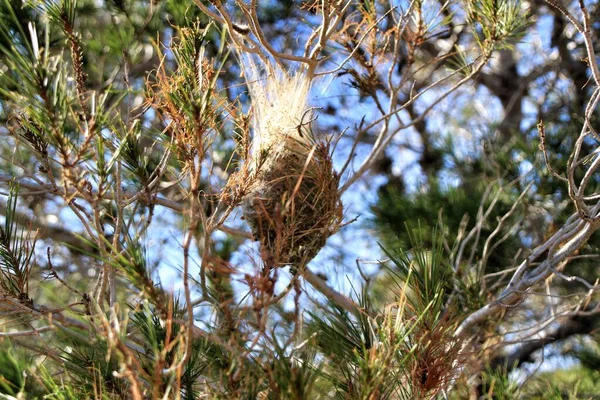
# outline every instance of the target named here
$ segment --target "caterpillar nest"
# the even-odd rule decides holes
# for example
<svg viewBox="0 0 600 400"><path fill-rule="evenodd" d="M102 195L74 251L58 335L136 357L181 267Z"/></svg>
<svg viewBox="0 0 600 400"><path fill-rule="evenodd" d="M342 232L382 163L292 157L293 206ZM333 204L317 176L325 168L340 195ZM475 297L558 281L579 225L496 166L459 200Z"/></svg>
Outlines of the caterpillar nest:
<svg viewBox="0 0 600 400"><path fill-rule="evenodd" d="M333 168L329 144L315 141L310 128L310 113L306 106L310 82L301 74L291 76L284 73L277 74L272 71L266 81L255 80L249 84L253 107L254 136L252 141L253 153L250 168L253 184L244 200L243 212L256 240L260 242L261 257L268 268L290 265L293 271L303 268L323 248L328 237L338 230L342 220L343 209L338 188L339 178Z"/></svg>

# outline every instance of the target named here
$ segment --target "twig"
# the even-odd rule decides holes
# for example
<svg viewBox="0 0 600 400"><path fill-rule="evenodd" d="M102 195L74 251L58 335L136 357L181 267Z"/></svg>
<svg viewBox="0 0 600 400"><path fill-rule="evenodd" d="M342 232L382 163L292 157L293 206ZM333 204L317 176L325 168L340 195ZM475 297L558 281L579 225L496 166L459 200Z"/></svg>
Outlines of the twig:
<svg viewBox="0 0 600 400"><path fill-rule="evenodd" d="M47 331L56 329L56 327L52 325L47 325L49 326L45 326L26 331L18 331L4 332L0 332L0 338L4 337L5 338L19 337L28 336L37 336L41 333Z"/></svg>
<svg viewBox="0 0 600 400"><path fill-rule="evenodd" d="M335 304L347 311L357 316L361 316L361 310L351 299L337 292L326 284L325 281L313 273L307 268L301 273L305 280L311 284L314 288Z"/></svg>

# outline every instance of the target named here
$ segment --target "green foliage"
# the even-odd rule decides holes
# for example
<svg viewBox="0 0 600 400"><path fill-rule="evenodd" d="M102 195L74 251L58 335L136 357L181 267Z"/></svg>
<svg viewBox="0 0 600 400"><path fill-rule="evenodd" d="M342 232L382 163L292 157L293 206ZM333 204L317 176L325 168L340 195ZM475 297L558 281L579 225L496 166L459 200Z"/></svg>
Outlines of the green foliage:
<svg viewBox="0 0 600 400"><path fill-rule="evenodd" d="M335 388L338 398L369 399L374 396L384 399L400 399L429 398L438 393L451 377L452 366L460 346L460 340L452 336L459 320L447 317L446 308L447 292L452 281L450 269L439 241L439 236L434 236L434 247L428 250L414 232L410 234L414 247L407 251L392 252L384 249L394 267L389 269L388 290L395 295L383 309L377 302L370 287L365 286L357 299L362 308L360 314L354 316L334 305L322 315L310 312L309 332L313 332L319 348L327 358L326 365L322 369Z"/></svg>
<svg viewBox="0 0 600 400"><path fill-rule="evenodd" d="M124 167L130 171L137 187L141 189L151 183L152 179L156 177L159 172L159 160L156 155L158 150L164 147L164 144L160 143L161 137L154 137L152 133L143 128L140 123L134 122L129 130L123 129L122 132L126 132L124 137L119 141L118 148L113 158L120 157Z"/></svg>
<svg viewBox="0 0 600 400"><path fill-rule="evenodd" d="M528 23L526 18L521 11L521 2L513 0L477 0L467 2L467 10L470 23L475 26L475 31L480 34L476 39L482 49L495 48L508 48L524 34L524 30Z"/></svg>
<svg viewBox="0 0 600 400"><path fill-rule="evenodd" d="M589 345L574 349L572 353L580 362L583 368L587 369L591 371L600 371L600 350L598 340L598 334L592 336L593 342Z"/></svg>
<svg viewBox="0 0 600 400"><path fill-rule="evenodd" d="M482 384L482 392L484 395L480 400L507 399L517 399L520 391L519 385L515 380L510 378L506 373L500 372L489 371L484 371L481 376Z"/></svg>
<svg viewBox="0 0 600 400"><path fill-rule="evenodd" d="M39 377L36 379L41 382L46 392L43 396L44 399L59 400L74 400L84 398L90 398L94 396L103 400L108 400L114 398L101 391L97 392L90 392L85 389L85 385L83 388L79 386L56 380L44 365L39 365ZM27 395L31 395L30 391Z"/></svg>
<svg viewBox="0 0 600 400"><path fill-rule="evenodd" d="M596 398L600 389L598 385L600 374L597 370L592 370L585 368L576 367L565 370L561 370L540 374L538 377L532 378L532 382L528 385L526 390L524 390L521 398L526 399L541 400L545 399L554 400L564 399L573 400L587 400Z"/></svg>
<svg viewBox="0 0 600 400"><path fill-rule="evenodd" d="M481 209L486 210L495 199L489 193L490 188L485 181L470 178L458 187L443 187L435 177L428 183L427 187L415 193L407 193L391 184L380 188L378 202L373 208L376 226L380 229L382 239L386 247L408 248L414 243L407 232L414 230L425 245L431 249L434 244L431 239L436 237L435 227L441 222L443 223L442 233L444 239L451 243L475 225L481 215ZM518 235L512 234L506 241L496 248L494 252L487 260L486 270L492 272L502 270L510 263L514 248L520 246ZM481 229L481 237L487 237L496 228L495 224L500 217L508 212L514 200L510 192L504 194L496 201L490 214ZM484 243L479 243L475 254L480 255Z"/></svg>
<svg viewBox="0 0 600 400"><path fill-rule="evenodd" d="M14 350L8 348L0 352L0 393L7 394L13 396L15 396L25 388L25 380L24 371L26 370L27 364L21 362L14 356Z"/></svg>
<svg viewBox="0 0 600 400"><path fill-rule="evenodd" d="M398 283L399 287L409 287L410 291L406 296L410 308L418 314L426 312L434 320L439 319L439 314L443 309L445 301L444 295L451 287L453 271L443 248L442 241L435 227L432 232L427 232L431 242L431 246L427 243L422 235L422 230L409 231L408 236L411 243L411 250L394 254L383 248L384 253L389 257L395 268L390 270L390 274L394 274Z"/></svg>
<svg viewBox="0 0 600 400"><path fill-rule="evenodd" d="M25 305L29 305L32 301L29 297L29 281L33 260L35 241L24 227L19 228L16 218L17 197L18 193L18 186L12 185L7 201L4 225L4 228L0 227L0 281L1 295L12 295Z"/></svg>
<svg viewBox="0 0 600 400"><path fill-rule="evenodd" d="M64 335L61 341L66 346L61 355L63 366L69 372L70 378L69 386L78 387L76 392L80 395L86 393L104 393L109 397L119 396L124 398L128 391L126 382L118 377L114 372L120 370L118 356L110 351L107 341L102 336L86 336Z"/></svg>

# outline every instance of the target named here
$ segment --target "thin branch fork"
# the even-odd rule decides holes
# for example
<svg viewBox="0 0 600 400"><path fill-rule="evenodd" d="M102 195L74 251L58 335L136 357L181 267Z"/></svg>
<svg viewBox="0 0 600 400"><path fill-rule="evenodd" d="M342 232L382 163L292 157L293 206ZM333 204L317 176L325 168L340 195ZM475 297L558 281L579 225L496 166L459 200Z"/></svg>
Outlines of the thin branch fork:
<svg viewBox="0 0 600 400"><path fill-rule="evenodd" d="M366 130L382 122L383 124L376 141L371 151L356 172L349 177L340 190L343 193L370 168L376 159L391 142L397 133L418 123L424 119L434 107L467 82L476 74L480 71L487 62L489 58L489 56L482 59L476 67L466 76L461 79L440 95L415 119L410 122L398 127L391 133L388 132L389 117L397 114L408 105L408 102L397 109L392 110L364 129ZM455 72L431 85L419 93L418 97L435 85L455 74ZM409 102L413 102L416 98L412 96Z"/></svg>
<svg viewBox="0 0 600 400"><path fill-rule="evenodd" d="M537 338L532 338L524 342L519 339L521 345L512 352L505 354L501 354L493 358L490 364L492 369L507 369L508 372L526 362L531 361L531 357L534 352L558 341L567 339L575 335L591 333L595 328L595 323L598 319L599 315L599 311L594 306L588 305L585 309L579 312L562 315L561 321L556 325L549 326L548 328L536 333ZM556 322L553 317L552 322Z"/></svg>
<svg viewBox="0 0 600 400"><path fill-rule="evenodd" d="M499 311L516 303L522 298L523 294L528 292L530 288L552 275L554 267L583 246L591 236L600 226L600 221L586 222L576 218L572 225L564 227L545 243L537 248L528 258L521 263L507 287L497 300L484 306L467 317L455 332L456 336L468 334L472 328L485 320L490 318ZM528 266L539 256L552 246L563 242L564 235L570 233L568 228L573 229L576 233L554 254L549 253L549 257L533 270L525 271Z"/></svg>
<svg viewBox="0 0 600 400"><path fill-rule="evenodd" d="M179 213L183 213L185 210L185 206L180 202L163 197L156 196L152 200L153 204L170 209ZM39 183L35 183L25 180L20 180L19 183L20 187L39 194L55 195L54 190L50 187ZM245 231L237 229L221 224L215 228L226 233L243 237L250 238L249 233ZM131 199L140 197L138 192L123 191L120 196L122 203L129 203ZM0 182L9 182L15 179L15 177L7 174L0 174ZM64 235L68 232L56 228L46 227L51 233L55 232L58 234ZM103 198L107 200L116 200L113 196L107 193ZM83 196L77 193L71 194L75 198L80 198Z"/></svg>
<svg viewBox="0 0 600 400"><path fill-rule="evenodd" d="M25 331L18 331L0 332L0 338L9 338L29 336L39 336L43 332L56 329L57 327L50 325Z"/></svg>

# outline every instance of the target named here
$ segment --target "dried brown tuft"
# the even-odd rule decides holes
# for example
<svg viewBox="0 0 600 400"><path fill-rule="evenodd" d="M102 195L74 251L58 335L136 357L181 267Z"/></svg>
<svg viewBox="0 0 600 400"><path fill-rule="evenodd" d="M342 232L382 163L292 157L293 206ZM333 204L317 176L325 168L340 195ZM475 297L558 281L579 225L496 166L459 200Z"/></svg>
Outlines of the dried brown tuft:
<svg viewBox="0 0 600 400"><path fill-rule="evenodd" d="M410 365L410 373L409 377L415 398L431 398L449 384L454 376L456 363L463 364L460 352L462 342L453 335L456 321L443 318L432 327L425 321L418 322L413 331L415 338L409 345L412 353Z"/></svg>

